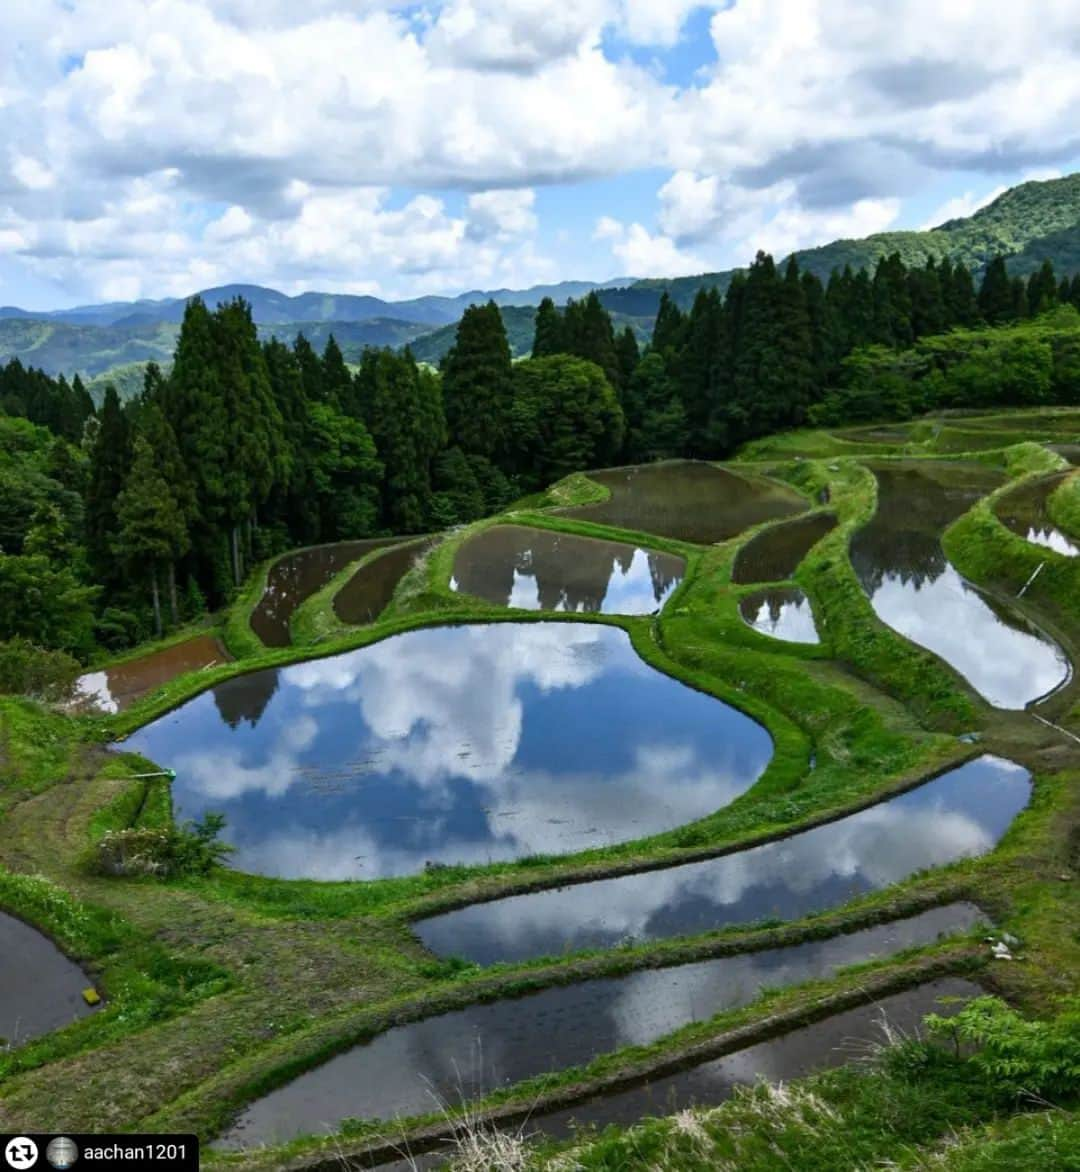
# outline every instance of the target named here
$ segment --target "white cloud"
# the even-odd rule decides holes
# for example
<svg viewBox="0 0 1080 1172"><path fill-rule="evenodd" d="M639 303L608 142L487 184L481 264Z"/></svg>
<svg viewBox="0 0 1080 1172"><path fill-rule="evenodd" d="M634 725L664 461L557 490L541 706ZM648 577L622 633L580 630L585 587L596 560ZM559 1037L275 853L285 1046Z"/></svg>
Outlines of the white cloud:
<svg viewBox="0 0 1080 1172"><path fill-rule="evenodd" d="M626 225L606 215L598 220L593 239L610 241L612 254L618 260L621 274L632 276L679 276L703 271L706 263L698 257L680 250L674 240L664 234L652 234L641 224L637 222Z"/></svg>
<svg viewBox="0 0 1080 1172"><path fill-rule="evenodd" d="M0 132L8 153L0 170L3 246L36 280L54 281L85 295L139 280L146 293L187 292L200 276L413 293L488 280L526 281L553 274L535 239L537 207L529 193L541 185L620 176L645 167L668 172L653 225L638 208L589 207L625 225L609 239L626 271L745 262L759 246L780 250L895 224L904 197L944 171L984 171L988 188L1005 176L1060 166L1080 156L1080 26L1072 0L1036 0L1024 5L904 0L888 6L805 0L747 0L728 6L691 0L580 0L565 11L538 0L446 0L421 10L394 0L318 0L300 7L277 0L46 0L0 10L0 42L17 50L0 55ZM697 9L714 9L710 27L718 61L675 85L661 67L635 65L626 42L658 52L675 44ZM474 193L460 214L447 191ZM960 194L951 208L973 207L977 197Z"/></svg>

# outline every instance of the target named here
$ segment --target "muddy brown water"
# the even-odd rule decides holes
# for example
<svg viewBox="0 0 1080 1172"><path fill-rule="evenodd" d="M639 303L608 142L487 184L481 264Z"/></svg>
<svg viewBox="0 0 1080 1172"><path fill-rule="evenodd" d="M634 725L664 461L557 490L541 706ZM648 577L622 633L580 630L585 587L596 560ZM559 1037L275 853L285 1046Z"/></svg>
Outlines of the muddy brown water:
<svg viewBox="0 0 1080 1172"><path fill-rule="evenodd" d="M806 555L814 545L835 528L838 519L831 513L818 513L774 526L757 535L739 550L732 572L732 581L738 584L750 584L760 582L776 582L790 579Z"/></svg>
<svg viewBox="0 0 1080 1172"><path fill-rule="evenodd" d="M754 1001L763 988L786 986L828 976L847 965L891 956L905 949L934 942L941 936L967 931L984 918L976 906L960 902L847 934L787 947L558 986L521 997L482 1004L394 1028L308 1072L249 1106L219 1144L226 1147L278 1142L309 1132L335 1132L346 1118L391 1119L435 1111L443 1104L456 1104L543 1073L584 1065L598 1056L628 1046L649 1044L679 1028Z"/></svg>
<svg viewBox="0 0 1080 1172"><path fill-rule="evenodd" d="M378 549L399 543L403 538L388 537L342 542L313 547L282 556L270 569L265 592L253 612L250 620L252 629L266 646L277 648L291 646L290 621L297 608L351 563Z"/></svg>
<svg viewBox="0 0 1080 1172"><path fill-rule="evenodd" d="M805 594L797 588L783 588L777 587L755 592L740 599L739 609L744 621L756 630L779 640L809 644L816 644L820 642L811 606Z"/></svg>
<svg viewBox="0 0 1080 1172"><path fill-rule="evenodd" d="M589 472L590 479L610 489L611 497L605 502L560 510L560 514L583 520L705 544L722 541L764 521L805 512L808 504L798 493L777 482L744 477L706 463L686 461Z"/></svg>
<svg viewBox="0 0 1080 1172"><path fill-rule="evenodd" d="M150 692L182 674L232 661L231 657L215 636L201 635L158 651L97 671L86 673L77 680L72 703L76 709L114 713L123 710Z"/></svg>
<svg viewBox="0 0 1080 1172"><path fill-rule="evenodd" d="M627 544L514 525L496 525L465 541L455 558L451 588L502 606L536 610L625 614L648 614L660 609L685 575L686 564L683 558Z"/></svg>
<svg viewBox="0 0 1080 1172"><path fill-rule="evenodd" d="M1047 499L1071 473L1064 472L1023 484L1001 496L995 503L995 512L1001 522L1013 532L1028 541L1068 557L1076 557L1080 552L1080 545L1057 527L1050 518L1046 510Z"/></svg>
<svg viewBox="0 0 1080 1172"><path fill-rule="evenodd" d="M878 616L899 633L941 657L967 679L991 705L1017 710L1056 688L1070 676L1070 664L1063 650L1012 608L992 600L963 579L946 559L939 540L946 527L1001 482L1000 474L968 464L929 461L916 464L870 465L878 480L878 503L874 518L854 535L850 548L851 563Z"/></svg>
<svg viewBox="0 0 1080 1172"><path fill-rule="evenodd" d="M430 549L435 542L427 540L419 542L410 542L394 546L359 568L333 599L333 610L341 621L353 625L362 625L373 622L389 604L401 579Z"/></svg>
<svg viewBox="0 0 1080 1172"><path fill-rule="evenodd" d="M1023 767L998 757L984 756L956 768L908 792L841 819L776 841L708 860L477 903L414 923L414 929L428 948L440 956L460 956L480 964L521 961L579 950L614 947L625 941L647 941L705 932L729 925L765 920L791 920L841 905L858 896L897 883L917 871L989 852L1030 799L1030 775Z"/></svg>
<svg viewBox="0 0 1080 1172"><path fill-rule="evenodd" d="M95 1012L83 999L82 992L92 986L92 980L44 935L19 919L0 912L0 1050L5 1045L18 1045Z"/></svg>

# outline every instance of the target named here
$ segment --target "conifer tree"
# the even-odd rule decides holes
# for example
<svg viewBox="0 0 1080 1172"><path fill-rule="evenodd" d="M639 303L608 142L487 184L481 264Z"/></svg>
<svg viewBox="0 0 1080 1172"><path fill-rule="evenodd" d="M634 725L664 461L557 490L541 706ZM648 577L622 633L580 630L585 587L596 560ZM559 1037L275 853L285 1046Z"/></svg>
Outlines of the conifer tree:
<svg viewBox="0 0 1080 1172"><path fill-rule="evenodd" d="M451 444L460 447L467 456L479 456L498 466L506 461L510 413L512 358L501 314L493 300L484 305L468 307L459 323L455 343L444 359L442 378L446 423L449 430ZM379 450L384 450L375 435Z"/></svg>
<svg viewBox="0 0 1080 1172"><path fill-rule="evenodd" d="M135 441L133 462L125 485L116 502L118 530L113 542L115 554L133 577L147 579L150 585L157 637L163 634L159 583L161 571L187 552L189 540L185 519L170 486L158 466L153 449L144 435L138 435Z"/></svg>
<svg viewBox="0 0 1080 1172"><path fill-rule="evenodd" d="M111 384L107 387L99 419L99 426L91 453L84 517L87 551L90 567L97 582L113 583L118 577L112 549L112 542L117 530L116 500L124 485L129 459L129 441L128 428L115 388Z"/></svg>
<svg viewBox="0 0 1080 1172"><path fill-rule="evenodd" d="M346 414L357 415L353 378L346 364L341 350L332 334L329 334L322 358L322 382L326 399Z"/></svg>
<svg viewBox="0 0 1080 1172"><path fill-rule="evenodd" d="M1047 311L1057 303L1057 282L1051 261L1046 258L1039 270L1032 274L1027 284L1026 295L1028 310L1031 316L1036 316Z"/></svg>
<svg viewBox="0 0 1080 1172"><path fill-rule="evenodd" d="M674 301L665 290L661 295L651 342L652 348L662 354L673 353L682 347L685 324L685 317Z"/></svg>
<svg viewBox="0 0 1080 1172"><path fill-rule="evenodd" d="M627 326L619 334L616 339L616 346L617 356L620 372L620 387L624 389L628 386L630 380L640 360L640 349L633 329Z"/></svg>
<svg viewBox="0 0 1080 1172"><path fill-rule="evenodd" d="M534 340L532 347L532 357L542 357L565 352L565 342L562 318L550 297L545 297L541 302L536 312Z"/></svg>
<svg viewBox="0 0 1080 1172"><path fill-rule="evenodd" d="M998 325L1011 319L1014 314L1014 294L1003 257L997 255L987 266L978 295L978 305L982 318L990 325Z"/></svg>

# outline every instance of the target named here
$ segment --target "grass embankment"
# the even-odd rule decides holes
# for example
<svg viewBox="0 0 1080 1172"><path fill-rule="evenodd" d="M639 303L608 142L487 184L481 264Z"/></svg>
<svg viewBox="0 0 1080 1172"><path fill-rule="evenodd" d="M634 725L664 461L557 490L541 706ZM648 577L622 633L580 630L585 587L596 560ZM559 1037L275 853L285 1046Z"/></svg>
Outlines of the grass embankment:
<svg viewBox="0 0 1080 1172"><path fill-rule="evenodd" d="M185 1126L213 1135L243 1103L327 1056L395 1022L529 988L840 931L946 899L975 895L1025 939L1030 960L1007 971L1008 989L1039 1009L1077 963L1071 885L1057 879L1077 849L1062 827L1077 779L1054 757L1037 779L1035 800L993 856L922 875L829 914L749 932L747 926L691 939L485 971L432 960L408 933L409 916L483 896L698 857L854 808L976 751L932 730L959 727L972 700L932 656L924 658L876 620L849 567L845 534L873 512L873 479L847 462L788 469L787 476L812 495L828 481L844 523L816 547L796 576L813 601L829 654L849 661L845 667L778 644L729 641L737 621L729 567L742 538L707 551L645 536L644 544L686 554L689 573L660 620L560 616L621 626L652 665L737 705L766 724L776 741L775 757L760 782L734 804L687 829L566 859L532 859L490 868L455 868L400 880L331 884L277 881L227 872L171 883L90 878L74 864L87 839L135 814L136 796L122 766L88 768L78 738L128 730L237 672L309 658L311 649L253 652L246 662L183 678L121 716L102 722L66 722L69 757L44 758L28 772L56 785L36 798L30 783L17 803L0 858L23 869L43 869L82 905L130 924L136 939L160 946L176 966L205 963L229 974L229 992L212 998L213 980L194 981L132 1035L126 1017L106 1036L101 1013L79 1025L81 1042L57 1053L20 1051L21 1073L0 1088L0 1119L12 1126ZM551 614L508 612L448 591L452 554L466 534L456 534L407 579L378 623L321 643L316 654L327 655L436 622L552 620ZM721 1027L766 1030L762 1020L784 1008L796 1014L869 980L899 981L921 962L906 958L804 990L790 990L642 1052L605 1057L587 1076L616 1082L634 1069L662 1066ZM642 537L544 513L532 502L501 518L596 536ZM545 507L603 498L583 476L544 495ZM265 581L265 566L229 618L246 625ZM572 1096L585 1074L566 1071L542 1082L546 1093ZM1015 754L1038 770L1047 744L1036 730ZM334 1142L291 1149L300 1160L333 1150ZM927 965L951 954L947 946L922 953ZM260 1166L282 1167L281 1152L257 1157ZM811 749L818 764L806 772Z"/></svg>

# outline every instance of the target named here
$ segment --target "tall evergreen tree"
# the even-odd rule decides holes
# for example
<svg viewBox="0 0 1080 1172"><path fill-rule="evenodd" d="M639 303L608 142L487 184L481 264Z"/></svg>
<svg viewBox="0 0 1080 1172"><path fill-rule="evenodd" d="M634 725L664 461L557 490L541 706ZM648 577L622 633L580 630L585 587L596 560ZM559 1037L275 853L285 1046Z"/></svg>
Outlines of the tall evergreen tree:
<svg viewBox="0 0 1080 1172"><path fill-rule="evenodd" d="M665 289L661 295L651 342L652 348L661 354L677 352L681 348L686 322L683 313Z"/></svg>
<svg viewBox="0 0 1080 1172"><path fill-rule="evenodd" d="M99 420L99 426L91 453L85 507L85 526L87 553L90 566L96 581L113 584L119 576L113 553L112 545L118 526L116 501L124 485L129 461L129 442L128 425L123 413L115 387L107 386Z"/></svg>
<svg viewBox="0 0 1080 1172"><path fill-rule="evenodd" d="M445 358L442 370L442 381L446 421L452 445L458 446L467 456L479 456L497 465L506 463L511 396L512 357L500 311L493 300L485 305L468 307L459 323L455 343ZM384 449L375 435L381 453Z"/></svg>
<svg viewBox="0 0 1080 1172"><path fill-rule="evenodd" d="M640 349L633 329L627 326L618 335L616 341L617 356L620 372L620 387L624 389L628 386L630 380L640 360Z"/></svg>
<svg viewBox="0 0 1080 1172"><path fill-rule="evenodd" d="M340 410L350 415L357 415L353 378L332 332L328 338L321 361L322 367L322 382L326 399Z"/></svg>
<svg viewBox="0 0 1080 1172"><path fill-rule="evenodd" d="M150 585L157 637L163 634L159 584L162 570L187 552L190 543L185 519L171 487L159 468L153 449L144 435L138 435L135 440L134 457L126 483L116 502L118 529L113 542L115 554L133 577L147 579Z"/></svg>
<svg viewBox="0 0 1080 1172"><path fill-rule="evenodd" d="M536 312L534 338L532 348L532 357L543 357L565 352L565 340L562 317L550 297L544 297Z"/></svg>
<svg viewBox="0 0 1080 1172"><path fill-rule="evenodd" d="M408 349L401 355L383 350L373 353L371 363L373 385L371 389L368 425L384 467L383 510L386 524L395 532L420 532L427 526L433 461L447 440L437 377L418 368Z"/></svg>
<svg viewBox="0 0 1080 1172"><path fill-rule="evenodd" d="M1012 319L1015 305L1014 295L1003 256L997 256L991 260L986 269L978 295L978 305L982 318L990 325L997 325Z"/></svg>
<svg viewBox="0 0 1080 1172"><path fill-rule="evenodd" d="M1046 258L1039 270L1032 274L1027 284L1026 295L1028 310L1031 316L1036 316L1050 309L1057 304L1057 282L1051 261Z"/></svg>

